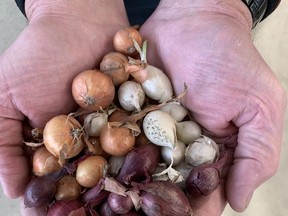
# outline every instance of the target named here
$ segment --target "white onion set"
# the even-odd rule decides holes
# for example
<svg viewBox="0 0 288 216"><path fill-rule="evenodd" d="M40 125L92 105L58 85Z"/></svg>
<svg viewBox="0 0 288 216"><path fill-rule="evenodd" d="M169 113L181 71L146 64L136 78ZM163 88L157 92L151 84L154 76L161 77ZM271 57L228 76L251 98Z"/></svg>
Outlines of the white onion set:
<svg viewBox="0 0 288 216"><path fill-rule="evenodd" d="M174 149L176 145L177 141L176 130L176 121L170 115L165 112L158 110L150 112L146 115L143 121L143 129L146 136L151 142L157 145Z"/></svg>
<svg viewBox="0 0 288 216"><path fill-rule="evenodd" d="M145 93L142 87L139 83L132 81L126 81L119 87L118 94L118 99L121 106L124 110L129 111L141 111L141 108L144 103L145 97Z"/></svg>
<svg viewBox="0 0 288 216"><path fill-rule="evenodd" d="M108 121L108 114L107 114L103 112L94 112L85 117L84 124L84 128L85 134L89 137L98 137L100 134L101 130L105 125Z"/></svg>
<svg viewBox="0 0 288 216"><path fill-rule="evenodd" d="M166 112L172 116L177 122L182 122L184 119L188 114L188 110L179 102L169 102L164 105L164 106L160 108L160 110Z"/></svg>
<svg viewBox="0 0 288 216"><path fill-rule="evenodd" d="M32 139L25 143L33 149L33 166L32 170L35 176L28 185L24 197L26 207L33 207L48 206L48 215L56 215L83 214L98 215L98 209L104 215L130 214L135 215L193 215L192 210L183 191L188 187L190 195L197 191L201 191L201 195L205 195L217 188L222 163L218 160L222 149L210 138L202 134L201 126L191 119L188 111L181 102L187 91L186 84L182 94L174 96L172 85L164 71L149 64L146 59L147 41L143 40L136 28L130 27L121 30L115 34L113 42L114 50L103 57L99 67L81 72L74 78L71 89L73 98L78 105L78 110L72 114L62 114L55 116L48 121L43 129L34 130ZM107 188L106 182L113 184ZM199 183L198 178L204 181ZM212 180L218 178L217 182Z"/></svg>

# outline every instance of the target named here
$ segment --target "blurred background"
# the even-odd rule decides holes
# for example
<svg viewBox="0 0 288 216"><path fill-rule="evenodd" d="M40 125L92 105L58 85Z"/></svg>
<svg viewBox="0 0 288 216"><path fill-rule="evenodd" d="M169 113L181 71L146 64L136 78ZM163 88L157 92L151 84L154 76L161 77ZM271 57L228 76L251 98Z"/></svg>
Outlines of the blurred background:
<svg viewBox="0 0 288 216"><path fill-rule="evenodd" d="M276 11L254 29L253 34L254 43L261 54L268 64L273 70L288 93L288 0L283 0ZM283 143L282 152L279 170L276 175L256 190L250 204L245 212L241 213L235 213L228 205L222 216L288 216L288 128L288 112L285 121L285 133L283 139ZM12 43L27 24L25 17L21 13L13 0L0 0L0 54ZM19 200L10 200L5 197L2 192L2 188L0 186L0 215L19 216L20 214L19 205Z"/></svg>

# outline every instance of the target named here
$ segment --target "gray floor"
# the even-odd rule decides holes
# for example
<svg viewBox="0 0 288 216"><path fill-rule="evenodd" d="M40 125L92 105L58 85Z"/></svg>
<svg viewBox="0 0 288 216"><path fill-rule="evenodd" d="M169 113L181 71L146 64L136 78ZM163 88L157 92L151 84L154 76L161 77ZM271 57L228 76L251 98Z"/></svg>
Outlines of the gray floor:
<svg viewBox="0 0 288 216"><path fill-rule="evenodd" d="M287 59L288 55L288 0L282 0L279 9L269 17L266 21L259 25L255 31L254 38L255 44L263 57L275 72L284 86L288 93L288 63ZM239 214L232 211L228 206L222 215L229 216L288 216L288 175L287 171L288 157L288 119L286 115L286 133L285 133L280 167L278 173L274 177L264 184L256 191L249 207L244 213ZM26 21L17 8L13 0L0 0L0 27L1 31L0 36L0 54L11 44L26 25ZM7 200L0 189L0 215L7 215L12 216L20 215L18 200Z"/></svg>

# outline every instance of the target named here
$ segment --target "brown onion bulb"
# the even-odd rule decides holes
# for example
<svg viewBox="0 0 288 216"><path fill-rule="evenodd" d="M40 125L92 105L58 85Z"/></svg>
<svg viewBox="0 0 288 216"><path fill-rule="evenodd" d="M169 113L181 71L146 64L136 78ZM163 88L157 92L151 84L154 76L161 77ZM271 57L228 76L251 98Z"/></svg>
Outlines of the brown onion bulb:
<svg viewBox="0 0 288 216"><path fill-rule="evenodd" d="M79 154L84 147L84 143L82 139L82 127L78 121L74 118L70 116L65 115L61 115L54 117L50 120L49 120L45 126L43 134L44 144L48 151L60 159L60 161L71 158Z"/></svg>
<svg viewBox="0 0 288 216"><path fill-rule="evenodd" d="M135 143L135 137L133 134L131 129L124 127L115 127L114 128L113 123L109 122L102 129L100 135L100 141L102 149L109 154L115 156L123 156L129 152L133 147Z"/></svg>
<svg viewBox="0 0 288 216"><path fill-rule="evenodd" d="M115 86L118 86L127 81L130 75L129 73L126 73L125 67L128 63L128 61L127 57L120 53L115 52L111 52L111 53L106 54L103 58L100 64L100 71L110 76Z"/></svg>
<svg viewBox="0 0 288 216"><path fill-rule="evenodd" d="M137 137L136 136L135 147L139 147L145 145L152 143L151 142L147 137L145 134L146 133L140 133Z"/></svg>
<svg viewBox="0 0 288 216"><path fill-rule="evenodd" d="M135 41L140 45L138 46L142 46L143 40L142 42L142 38L139 32L136 28L132 27L125 27L127 28L120 29L115 35L113 39L113 41L114 49L118 52L122 53L126 55L131 55L135 54L137 50L135 48L132 37L133 39L134 37Z"/></svg>
<svg viewBox="0 0 288 216"><path fill-rule="evenodd" d="M123 122L127 121L127 120L131 113L125 110L118 109L116 110L112 113L109 115L108 120L110 122Z"/></svg>
<svg viewBox="0 0 288 216"><path fill-rule="evenodd" d="M83 108L90 111L96 111L102 108L103 109L107 108L112 102L114 98L115 92L115 87L113 83L111 78L107 75L97 70L86 70L76 76L73 81L72 86L72 94L75 101Z"/></svg>
<svg viewBox="0 0 288 216"><path fill-rule="evenodd" d="M78 198L80 194L81 187L75 178L75 177L67 175L65 175L65 176L61 178L57 184L56 192L55 195L55 199L58 200L65 200L69 201L70 200L74 200Z"/></svg>
<svg viewBox="0 0 288 216"><path fill-rule="evenodd" d="M76 179L79 184L85 187L90 188L95 186L104 175L105 177L108 167L108 163L104 157L100 156L90 156L84 160L79 163L76 172Z"/></svg>
<svg viewBox="0 0 288 216"><path fill-rule="evenodd" d="M53 173L59 170L60 170L61 167L59 163L58 162L58 158L56 157L47 150L45 146L42 146L36 150L33 156L33 173L38 176L42 176Z"/></svg>

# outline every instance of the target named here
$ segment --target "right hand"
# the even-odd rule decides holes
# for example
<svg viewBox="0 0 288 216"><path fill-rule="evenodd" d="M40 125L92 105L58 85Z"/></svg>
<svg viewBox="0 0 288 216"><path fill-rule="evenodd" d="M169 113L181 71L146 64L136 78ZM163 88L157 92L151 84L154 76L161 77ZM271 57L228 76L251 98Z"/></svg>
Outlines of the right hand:
<svg viewBox="0 0 288 216"><path fill-rule="evenodd" d="M16 198L23 195L26 186L30 179L30 174L26 156L23 150L22 136L24 119L32 128L39 127L44 127L45 123L55 115L68 113L75 109L76 105L71 94L71 82L78 73L86 69L94 68L100 61L103 55L112 50L112 39L117 30L129 25L123 1L113 0L109 1L103 0L61 0L57 1L49 0L26 0L26 11L29 21L28 25L13 44L1 55L0 62L0 134L0 180L5 195L10 198ZM43 209L28 208L22 207L22 215L46 215Z"/></svg>
<svg viewBox="0 0 288 216"><path fill-rule="evenodd" d="M148 63L161 67L167 74L172 82L176 95L182 93L184 81L189 88L183 102L198 123L202 125L213 139L229 140L231 162L228 174L223 177L223 182L219 188L210 195L204 198L191 200L191 205L196 216L217 216L221 215L228 200L231 207L238 212L244 211L257 187L275 174L279 162L283 131L283 125L286 107L286 94L278 79L263 59L253 44L250 36L252 23L250 11L240 0L196 0L192 1L186 0L177 1L173 0L160 1L159 7L140 29L144 38L148 40Z"/></svg>

